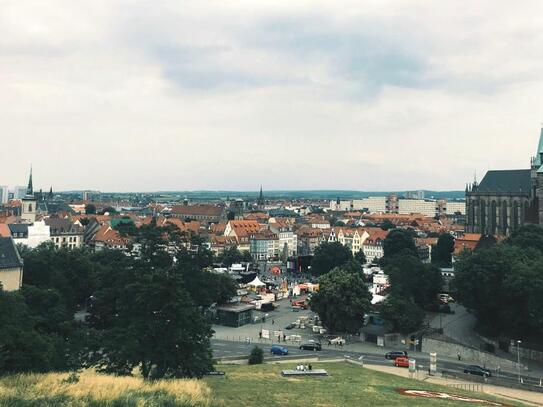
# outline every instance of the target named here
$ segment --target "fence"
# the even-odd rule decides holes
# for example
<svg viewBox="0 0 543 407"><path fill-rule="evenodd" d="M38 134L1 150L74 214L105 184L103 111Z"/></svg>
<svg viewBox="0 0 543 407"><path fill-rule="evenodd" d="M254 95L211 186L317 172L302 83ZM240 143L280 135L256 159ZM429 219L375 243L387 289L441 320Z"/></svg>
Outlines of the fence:
<svg viewBox="0 0 543 407"><path fill-rule="evenodd" d="M484 392L484 386L483 384L469 383L446 383L446 385L454 388L472 391L480 392Z"/></svg>
<svg viewBox="0 0 543 407"><path fill-rule="evenodd" d="M523 377L521 382L511 378L490 376L492 377L483 377L471 375L454 371L442 370L442 377L447 378L459 379L476 383L469 383L482 385L484 384L500 386L543 393L543 384L541 379L530 377Z"/></svg>

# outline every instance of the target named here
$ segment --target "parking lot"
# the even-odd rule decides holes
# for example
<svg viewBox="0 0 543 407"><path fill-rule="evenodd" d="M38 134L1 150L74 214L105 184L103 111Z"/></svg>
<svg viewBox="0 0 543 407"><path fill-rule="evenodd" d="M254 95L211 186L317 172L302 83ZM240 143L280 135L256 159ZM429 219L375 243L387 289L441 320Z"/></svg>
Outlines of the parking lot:
<svg viewBox="0 0 543 407"><path fill-rule="evenodd" d="M283 299L276 302L277 307L274 311L262 312L255 309L254 316L257 322L237 328L214 325L213 328L215 331L214 339L235 339L244 340L249 337L251 342L258 341L265 341L265 338L260 338L259 333L267 330L272 335L274 331L282 331L286 336L299 335L302 337L302 341L311 339L315 336L310 328L301 329L295 328L288 330L285 329L288 325L303 317L313 318L315 314L308 310L301 309L293 313L291 305L288 299ZM269 342L277 342L277 338L270 338Z"/></svg>

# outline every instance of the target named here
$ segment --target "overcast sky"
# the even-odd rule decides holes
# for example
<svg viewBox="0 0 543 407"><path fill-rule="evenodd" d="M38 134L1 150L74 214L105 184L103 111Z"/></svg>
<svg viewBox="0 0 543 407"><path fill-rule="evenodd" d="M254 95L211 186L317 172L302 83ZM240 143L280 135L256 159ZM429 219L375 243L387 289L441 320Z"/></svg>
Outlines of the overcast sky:
<svg viewBox="0 0 543 407"><path fill-rule="evenodd" d="M35 185L42 188L129 191L216 189L244 190L271 189L355 189L360 190L463 189L476 170L479 177L489 168L528 168L530 156L535 154L543 113L543 1L537 0L514 5L509 1L314 1L227 1L3 0L0 6L0 185L26 184L29 165L33 164Z"/></svg>

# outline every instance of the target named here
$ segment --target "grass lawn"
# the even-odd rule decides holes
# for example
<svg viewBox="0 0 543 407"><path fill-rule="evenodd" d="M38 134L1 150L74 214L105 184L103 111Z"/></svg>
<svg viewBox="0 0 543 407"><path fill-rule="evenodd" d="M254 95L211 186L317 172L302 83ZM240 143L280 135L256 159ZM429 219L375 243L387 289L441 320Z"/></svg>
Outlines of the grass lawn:
<svg viewBox="0 0 543 407"><path fill-rule="evenodd" d="M398 393L396 389L400 388L409 389L441 391L453 394L469 395L475 398L498 401L497 399L485 394L470 392L409 379L374 371L356 365L341 363L314 363L313 368L325 368L331 376L324 377L283 378L280 374L281 370L292 368L290 364L269 364L249 366L220 365L218 369L226 372L226 378L212 377L205 379L214 391L214 405L223 407L254 406L289 406L298 407L309 406L313 407L330 406L463 406L483 405L459 401L449 401L405 396ZM509 405L520 405L510 402L503 402Z"/></svg>
<svg viewBox="0 0 543 407"><path fill-rule="evenodd" d="M292 367L292 364L267 364L254 366L240 365L220 365L218 369L226 372L226 377L208 377L203 380L161 380L153 382L145 382L139 377L117 377L98 374L91 371L84 371L77 382L69 382L67 373L11 375L0 378L0 407L212 407L260 407L275 406L310 407L333 406L471 406L476 404L465 402L418 398L402 395L397 392L397 388L440 391L452 394L460 394L486 400L497 400L488 395L468 392L378 372L343 362L333 363L315 363L313 368L325 368L330 373L329 377L282 378L279 371Z"/></svg>

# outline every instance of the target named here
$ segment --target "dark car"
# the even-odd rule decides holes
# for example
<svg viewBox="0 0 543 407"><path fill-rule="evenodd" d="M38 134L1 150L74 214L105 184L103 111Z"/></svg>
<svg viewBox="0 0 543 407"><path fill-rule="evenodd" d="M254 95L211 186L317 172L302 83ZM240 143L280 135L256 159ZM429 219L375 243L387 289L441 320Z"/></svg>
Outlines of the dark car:
<svg viewBox="0 0 543 407"><path fill-rule="evenodd" d="M403 351L393 351L385 354L385 359L394 360L397 358L402 357L403 357L407 358L408 356L407 352Z"/></svg>
<svg viewBox="0 0 543 407"><path fill-rule="evenodd" d="M288 324L285 328L286 330L290 330L296 327L296 324L295 323L292 323Z"/></svg>
<svg viewBox="0 0 543 407"><path fill-rule="evenodd" d="M464 368L464 373L470 375L476 375L484 377L488 377L492 376L491 371L483 367L476 365L469 365Z"/></svg>
<svg viewBox="0 0 543 407"><path fill-rule="evenodd" d="M314 342L308 342L310 343L305 343L299 346L299 349L304 350L321 351L322 347L320 343Z"/></svg>

